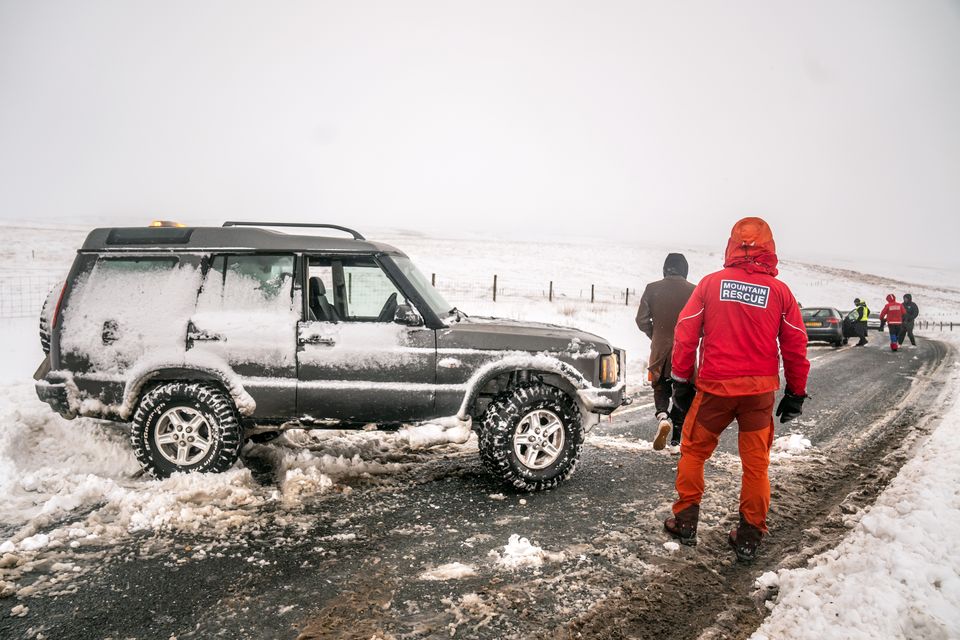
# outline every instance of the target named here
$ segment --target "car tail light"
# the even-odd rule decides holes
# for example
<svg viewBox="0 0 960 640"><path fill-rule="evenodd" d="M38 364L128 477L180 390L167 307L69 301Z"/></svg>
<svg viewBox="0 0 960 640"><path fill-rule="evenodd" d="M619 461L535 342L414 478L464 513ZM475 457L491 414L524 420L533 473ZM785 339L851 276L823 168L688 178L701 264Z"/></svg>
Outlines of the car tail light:
<svg viewBox="0 0 960 640"><path fill-rule="evenodd" d="M840 321L836 318L834 317L831 317L827 318L827 323L833 325L838 325Z"/></svg>
<svg viewBox="0 0 960 640"><path fill-rule="evenodd" d="M50 328L50 332L56 326L60 312L62 303L66 288L67 286L65 281L58 297L57 301L51 321Z"/></svg>

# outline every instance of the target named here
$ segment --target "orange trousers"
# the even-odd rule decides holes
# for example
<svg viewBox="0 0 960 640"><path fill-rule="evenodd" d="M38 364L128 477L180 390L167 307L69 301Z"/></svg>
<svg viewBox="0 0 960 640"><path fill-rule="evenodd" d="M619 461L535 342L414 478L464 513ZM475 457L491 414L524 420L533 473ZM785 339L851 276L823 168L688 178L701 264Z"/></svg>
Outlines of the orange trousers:
<svg viewBox="0 0 960 640"><path fill-rule="evenodd" d="M700 504L704 491L704 465L715 449L721 433L736 419L739 427L738 446L742 469L742 475L739 511L747 522L767 533L766 518L770 501L770 489L768 471L770 451L774 437L773 409L775 397L774 392L746 396L726 397L698 391L683 426L681 445L681 456L678 464L676 487L679 497L673 506L674 515L691 506Z"/></svg>

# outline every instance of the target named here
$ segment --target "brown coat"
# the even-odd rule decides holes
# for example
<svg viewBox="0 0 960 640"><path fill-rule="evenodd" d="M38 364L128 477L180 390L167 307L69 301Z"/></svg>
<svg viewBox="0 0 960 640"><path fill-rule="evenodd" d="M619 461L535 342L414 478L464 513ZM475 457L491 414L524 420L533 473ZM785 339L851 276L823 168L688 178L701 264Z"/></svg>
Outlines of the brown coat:
<svg viewBox="0 0 960 640"><path fill-rule="evenodd" d="M670 366L674 337L674 329L680 312L690 298L695 286L680 275L669 275L661 280L648 284L641 298L636 320L638 326L651 340L651 352L648 365L651 382L670 375Z"/></svg>

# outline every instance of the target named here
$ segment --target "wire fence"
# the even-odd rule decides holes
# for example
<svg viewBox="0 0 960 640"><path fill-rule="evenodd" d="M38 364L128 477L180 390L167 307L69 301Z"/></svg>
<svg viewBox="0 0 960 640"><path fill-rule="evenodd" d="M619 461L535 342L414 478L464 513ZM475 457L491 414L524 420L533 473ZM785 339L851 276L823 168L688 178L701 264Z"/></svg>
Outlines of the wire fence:
<svg viewBox="0 0 960 640"><path fill-rule="evenodd" d="M31 274L16 276L0 276L0 318L13 318L34 317L38 318L43 304L51 289L59 284L61 279L56 276L44 274Z"/></svg>

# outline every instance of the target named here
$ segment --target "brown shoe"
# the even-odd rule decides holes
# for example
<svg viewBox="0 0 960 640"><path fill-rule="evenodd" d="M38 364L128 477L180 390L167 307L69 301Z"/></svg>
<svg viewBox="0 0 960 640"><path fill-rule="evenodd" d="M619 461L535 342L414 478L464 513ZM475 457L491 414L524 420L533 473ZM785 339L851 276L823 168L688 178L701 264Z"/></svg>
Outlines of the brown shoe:
<svg viewBox="0 0 960 640"><path fill-rule="evenodd" d="M682 544L690 546L696 546L697 542L697 529L699 514L699 505L692 505L674 516L667 518L664 522L664 528L667 533L678 540Z"/></svg>
<svg viewBox="0 0 960 640"><path fill-rule="evenodd" d="M737 556L738 561L745 562L752 561L756 556L763 537L763 532L758 528L746 522L741 515L740 523L737 528L733 529L729 534L728 541Z"/></svg>
<svg viewBox="0 0 960 640"><path fill-rule="evenodd" d="M658 431L653 443L653 449L659 451L664 449L668 438L672 431L673 425L667 414L661 413L657 416L659 420Z"/></svg>

